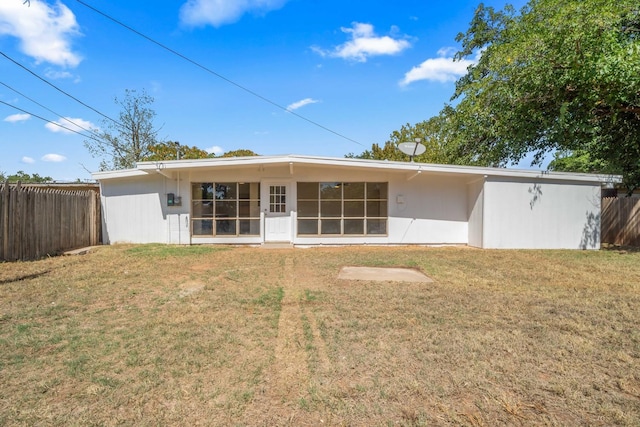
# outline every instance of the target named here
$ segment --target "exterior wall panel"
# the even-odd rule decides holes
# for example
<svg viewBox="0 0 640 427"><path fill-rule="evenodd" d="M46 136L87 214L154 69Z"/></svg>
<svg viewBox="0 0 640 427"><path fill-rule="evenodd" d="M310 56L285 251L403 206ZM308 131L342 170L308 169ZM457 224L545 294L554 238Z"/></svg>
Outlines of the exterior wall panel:
<svg viewBox="0 0 640 427"><path fill-rule="evenodd" d="M188 244L189 228L184 219L188 214L189 205L185 203L185 196L180 207L167 207L166 202L166 194L170 192L177 194L176 181L169 180L161 175L150 175L152 176L133 179L115 180L102 183L101 188L101 197L103 209L103 230L105 243L177 243ZM184 194L183 188L180 196Z"/></svg>
<svg viewBox="0 0 640 427"><path fill-rule="evenodd" d="M541 181L517 182L494 179L485 182L484 229L484 248L576 249L600 249L600 186L586 183L576 183Z"/></svg>
<svg viewBox="0 0 640 427"><path fill-rule="evenodd" d="M468 206L469 210L468 215L468 245L481 248L484 246L483 239L484 206L484 179L478 179L468 185L467 189L468 201Z"/></svg>

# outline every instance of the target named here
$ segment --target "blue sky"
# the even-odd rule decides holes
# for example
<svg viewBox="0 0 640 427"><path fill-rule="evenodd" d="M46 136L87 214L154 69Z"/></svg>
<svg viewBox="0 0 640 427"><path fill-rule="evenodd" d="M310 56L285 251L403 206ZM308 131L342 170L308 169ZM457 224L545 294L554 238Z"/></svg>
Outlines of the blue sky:
<svg viewBox="0 0 640 427"><path fill-rule="evenodd" d="M93 108L113 118L121 111L113 98L122 97L126 89L145 90L153 97L159 137L215 152L246 148L263 155L298 154L341 157L350 152L359 153L376 143L383 144L392 132L406 123L417 123L437 114L453 93L454 83L470 63L454 63L451 59L457 48L456 33L465 31L479 2L467 0L433 1L397 0L393 1L275 0L179 0L175 1L87 0L82 1L275 104L280 108L199 68L105 18L76 0L0 0L0 53L0 91L0 171L10 174L19 170L50 176L57 180L89 179L89 171L97 171L100 160L92 157L83 145L84 137L41 120L37 116L72 127L62 116L86 128L103 128L100 115L49 86L10 60L12 59ZM506 2L496 0L483 2L501 9ZM322 126L318 126L289 113L288 109ZM524 0L509 2L520 8Z"/></svg>

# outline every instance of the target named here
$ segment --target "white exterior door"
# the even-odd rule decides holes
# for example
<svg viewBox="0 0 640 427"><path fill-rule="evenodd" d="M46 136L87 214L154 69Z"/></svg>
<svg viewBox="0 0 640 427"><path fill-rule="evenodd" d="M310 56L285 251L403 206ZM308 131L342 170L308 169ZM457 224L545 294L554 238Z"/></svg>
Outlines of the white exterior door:
<svg viewBox="0 0 640 427"><path fill-rule="evenodd" d="M264 215L264 242L291 242L292 238L292 231L290 194L290 184L285 182L265 182L262 186L262 203Z"/></svg>

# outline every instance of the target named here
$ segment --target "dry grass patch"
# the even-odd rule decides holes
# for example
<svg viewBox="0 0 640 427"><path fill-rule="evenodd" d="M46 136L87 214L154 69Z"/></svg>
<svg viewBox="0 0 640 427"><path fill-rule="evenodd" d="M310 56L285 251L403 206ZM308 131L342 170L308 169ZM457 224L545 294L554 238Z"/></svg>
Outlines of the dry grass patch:
<svg viewBox="0 0 640 427"><path fill-rule="evenodd" d="M640 253L608 251L488 251L459 248L328 248L263 251L251 248L180 247L147 245L103 247L88 255L0 265L0 424L5 425L199 425L639 425L640 417ZM366 282L338 280L336 275L343 265L410 267L424 271L435 283Z"/></svg>

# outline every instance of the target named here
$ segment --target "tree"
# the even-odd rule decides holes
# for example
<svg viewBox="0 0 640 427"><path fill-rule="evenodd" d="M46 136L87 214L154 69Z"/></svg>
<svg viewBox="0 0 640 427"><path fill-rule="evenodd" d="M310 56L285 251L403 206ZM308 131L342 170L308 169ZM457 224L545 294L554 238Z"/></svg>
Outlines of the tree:
<svg viewBox="0 0 640 427"><path fill-rule="evenodd" d="M606 163L608 171L624 174L624 183L630 191L640 185L640 52L640 7L637 0L530 0L519 14L510 6L500 12L480 4L467 32L457 35L462 47L456 58L478 57L477 63L456 84L454 113L458 133L465 152L473 152L478 161L501 164L520 161L528 153L534 153L534 163L540 163L546 154L557 150L563 153L588 153L590 161Z"/></svg>
<svg viewBox="0 0 640 427"><path fill-rule="evenodd" d="M220 157L243 157L258 156L260 155L256 153L251 150L247 149L237 149L239 150L234 150L228 151L219 156ZM216 157L215 155L212 157Z"/></svg>
<svg viewBox="0 0 640 427"><path fill-rule="evenodd" d="M136 162L141 161L151 155L151 147L159 143L157 136L159 130L154 125L155 111L149 107L154 102L153 98L144 91L139 92L127 89L123 99L115 98L115 103L121 107L119 118L117 122L106 119L102 122L104 130L98 131L95 139L85 140L84 144L94 157L102 158L100 170L113 169L125 169L135 167Z"/></svg>
<svg viewBox="0 0 640 427"><path fill-rule="evenodd" d="M358 155L351 153L345 157L353 158L400 161L410 161L409 156L401 152L398 148L398 144L404 142L412 142L419 138L426 149L424 153L414 157L414 161L428 163L474 165L479 163L472 155L464 152L455 132L453 112L452 107L446 107L439 115L414 125L406 124L401 126L400 130L393 131L389 138L381 148L378 144L373 144L371 150L366 150Z"/></svg>
<svg viewBox="0 0 640 427"><path fill-rule="evenodd" d="M605 161L601 159L594 159L589 152L581 150L573 152L560 151L554 152L554 159L548 164L548 169L554 171L569 172L592 173L610 173L611 169L610 165Z"/></svg>
<svg viewBox="0 0 640 427"><path fill-rule="evenodd" d="M209 153L194 146L181 145L179 142L169 141L158 143L149 147L150 154L142 159L145 161L177 160L178 151L180 154L180 159L200 159L209 157Z"/></svg>
<svg viewBox="0 0 640 427"><path fill-rule="evenodd" d="M17 183L19 181L22 183L43 183L52 182L53 178L46 176L40 176L37 172L31 175L23 171L19 171L12 175L5 175L4 173L0 173L0 183L3 182Z"/></svg>

